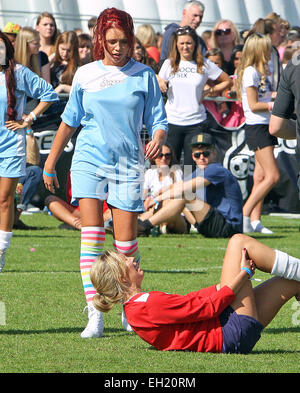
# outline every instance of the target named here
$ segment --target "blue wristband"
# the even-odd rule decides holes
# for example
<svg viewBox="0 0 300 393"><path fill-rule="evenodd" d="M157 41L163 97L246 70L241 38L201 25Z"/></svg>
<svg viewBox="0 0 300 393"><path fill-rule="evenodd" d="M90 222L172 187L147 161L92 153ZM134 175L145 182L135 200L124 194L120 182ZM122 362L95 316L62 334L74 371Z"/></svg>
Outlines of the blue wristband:
<svg viewBox="0 0 300 393"><path fill-rule="evenodd" d="M43 171L43 175L44 174L49 177L53 177L52 178L56 177L56 173L52 174L47 173L44 169Z"/></svg>
<svg viewBox="0 0 300 393"><path fill-rule="evenodd" d="M156 208L159 204L159 203L155 198L153 198L154 204L155 202Z"/></svg>
<svg viewBox="0 0 300 393"><path fill-rule="evenodd" d="M249 276L250 279L253 275L253 274L250 269L246 267L243 267L240 269L246 271Z"/></svg>

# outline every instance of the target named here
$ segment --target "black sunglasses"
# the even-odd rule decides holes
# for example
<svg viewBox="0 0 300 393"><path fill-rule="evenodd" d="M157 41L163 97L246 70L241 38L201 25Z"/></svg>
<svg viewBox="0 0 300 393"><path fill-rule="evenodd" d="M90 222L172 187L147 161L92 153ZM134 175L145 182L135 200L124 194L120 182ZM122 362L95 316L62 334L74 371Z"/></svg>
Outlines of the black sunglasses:
<svg viewBox="0 0 300 393"><path fill-rule="evenodd" d="M183 26L185 27L181 27L177 28L176 33L178 35L182 35L191 33L194 30L189 26Z"/></svg>
<svg viewBox="0 0 300 393"><path fill-rule="evenodd" d="M202 152L197 152L193 153L194 158L199 159L201 156L202 155L206 158L210 156L211 153L212 152L207 150Z"/></svg>
<svg viewBox="0 0 300 393"><path fill-rule="evenodd" d="M171 153L162 153L158 155L158 158L166 157L164 158L169 159L171 158Z"/></svg>
<svg viewBox="0 0 300 393"><path fill-rule="evenodd" d="M217 29L215 32L215 34L219 36L224 35L229 35L231 32L231 28L226 28L228 29Z"/></svg>

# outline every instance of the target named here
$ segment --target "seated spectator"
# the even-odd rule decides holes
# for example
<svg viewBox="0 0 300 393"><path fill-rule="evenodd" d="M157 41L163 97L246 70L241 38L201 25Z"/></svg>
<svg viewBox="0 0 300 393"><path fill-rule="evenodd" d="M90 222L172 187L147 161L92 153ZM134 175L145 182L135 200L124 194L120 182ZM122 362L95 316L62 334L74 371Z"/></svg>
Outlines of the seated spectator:
<svg viewBox="0 0 300 393"><path fill-rule="evenodd" d="M228 75L232 75L234 70L233 65L231 61L232 52L235 46L239 44L240 36L237 28L235 24L230 20L226 19L222 19L217 22L214 27L211 40L211 44L213 48L218 48L222 51L224 58L223 69Z"/></svg>
<svg viewBox="0 0 300 393"><path fill-rule="evenodd" d="M66 31L59 35L56 42L55 51L55 55L51 69L51 83L57 93L69 93L70 91L74 75L76 71L80 64L79 58L78 43L78 37L74 31Z"/></svg>
<svg viewBox="0 0 300 393"><path fill-rule="evenodd" d="M40 37L38 32L30 27L22 27L18 33L15 45L15 58L16 62L25 66L50 83L50 65L47 54L39 50L40 46Z"/></svg>
<svg viewBox="0 0 300 393"><path fill-rule="evenodd" d="M173 183L181 181L183 174L181 169L177 163L174 153L169 145L166 144L162 146L162 152L154 161L150 168L145 172L144 191L144 205L146 211L138 217L142 220L148 219L163 206L166 206L169 202L169 200L165 200L156 206L152 206L154 195L158 195L170 187ZM187 224L183 216L179 212L171 217L165 222L160 225L160 229L162 233L187 233ZM148 207L150 203L152 207Z"/></svg>
<svg viewBox="0 0 300 393"><path fill-rule="evenodd" d="M142 288L144 273L134 259L109 250L96 258L90 273L91 281L96 293L93 300L96 309L102 312L109 312L115 304L122 303L124 314L133 331L146 342L161 351L182 351L249 354L260 338L263 330L273 319L288 300L295 298L300 302L300 260L291 256L284 252L272 249L254 239L244 235L235 235L229 241L224 258L220 280L217 284L183 295L154 291L145 292ZM255 269L274 275L274 277L253 288L251 282ZM209 251L204 255L209 258ZM298 331L291 324L291 329Z"/></svg>
<svg viewBox="0 0 300 393"><path fill-rule="evenodd" d="M93 49L92 38L87 34L82 34L78 35L78 47L80 63L81 66L89 63L93 61Z"/></svg>
<svg viewBox="0 0 300 393"><path fill-rule="evenodd" d="M150 24L145 24L138 27L136 35L137 37L145 48L149 57L150 57L157 63L159 63L160 57L160 53L156 45L156 36L155 32L153 28Z"/></svg>
<svg viewBox="0 0 300 393"><path fill-rule="evenodd" d="M40 36L40 43L41 45L40 50L47 54L48 58L50 62L52 61L55 53L55 45L58 34L58 31L55 18L51 13L47 12L43 12L38 16L35 29L36 28Z"/></svg>
<svg viewBox="0 0 300 393"><path fill-rule="evenodd" d="M243 201L241 191L238 183L235 177L219 163L215 163L216 153L212 136L206 133L202 133L193 137L191 143L193 159L198 167L187 180L173 184L167 191L159 195L155 196L156 202L160 202L166 199L171 199L167 206L163 207L148 220L140 221L138 227L140 233L149 234L152 228L167 220L170 217L181 211L187 203L193 216L193 225L197 228L199 233L207 237L220 237L227 238L236 233L241 233L243 226L243 213L242 215Z"/></svg>
<svg viewBox="0 0 300 393"><path fill-rule="evenodd" d="M10 22L8 22L3 29L2 32L6 34L13 46L15 46L15 42L18 34L21 28L21 26L17 24Z"/></svg>

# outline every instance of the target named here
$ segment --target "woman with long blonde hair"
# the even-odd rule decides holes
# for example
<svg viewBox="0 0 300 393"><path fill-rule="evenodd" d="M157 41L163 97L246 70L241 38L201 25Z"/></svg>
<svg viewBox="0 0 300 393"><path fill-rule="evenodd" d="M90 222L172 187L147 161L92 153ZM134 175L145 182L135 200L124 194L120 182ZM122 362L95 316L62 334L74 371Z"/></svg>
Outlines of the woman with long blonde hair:
<svg viewBox="0 0 300 393"><path fill-rule="evenodd" d="M37 31L30 27L22 27L18 33L15 45L15 58L16 62L25 66L50 83L50 64L47 56L44 52L40 51L40 37Z"/></svg>
<svg viewBox="0 0 300 393"><path fill-rule="evenodd" d="M286 302L294 297L300 300L300 260L278 250L274 250L250 237L240 234L233 236L229 241L224 258L220 280L217 285L195 290L185 295L160 291L143 291L142 286L144 273L134 259L109 250L96 258L90 273L91 281L96 291L93 301L95 307L102 312L108 312L117 304L122 304L124 313L133 331L146 342L161 351L182 351L249 354L261 336L262 331L274 318ZM253 288L250 279L257 269L276 276Z"/></svg>
<svg viewBox="0 0 300 393"><path fill-rule="evenodd" d="M273 232L263 226L260 221L262 206L265 197L278 181L280 176L277 164L274 155L274 147L277 143L277 138L270 135L268 130L271 113L276 95L272 85L272 76L268 69L268 64L270 59L272 46L270 37L258 33L254 33L247 38L244 47L241 62L238 68L237 91L238 97L242 98L242 104L246 122L245 128L246 142L250 150L254 151L255 155L255 167L253 177L253 185L251 193L246 202L243 209L243 232L259 232L267 234L272 234Z"/></svg>
<svg viewBox="0 0 300 393"><path fill-rule="evenodd" d="M51 69L51 83L57 93L69 93L70 91L73 78L77 69L80 65L79 51L78 48L79 47L78 38L74 31L66 31L59 35L56 41L55 50L55 55Z"/></svg>

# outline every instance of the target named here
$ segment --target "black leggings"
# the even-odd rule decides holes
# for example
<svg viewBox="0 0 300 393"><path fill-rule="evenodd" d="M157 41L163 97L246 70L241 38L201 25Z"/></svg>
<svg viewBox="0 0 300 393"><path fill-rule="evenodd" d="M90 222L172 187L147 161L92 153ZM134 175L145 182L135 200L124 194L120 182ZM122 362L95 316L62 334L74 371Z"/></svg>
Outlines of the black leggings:
<svg viewBox="0 0 300 393"><path fill-rule="evenodd" d="M194 166L195 164L192 158L192 151L190 145L192 137L197 134L201 132L209 132L210 129L208 119L202 122L194 125L183 126L171 124L168 125L169 128L167 140L167 143L171 145L174 151L176 157L179 163L181 162L181 158L182 150L184 155L184 165L190 165Z"/></svg>

